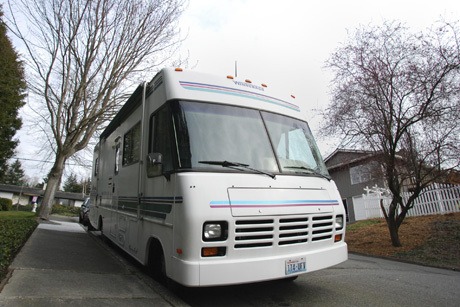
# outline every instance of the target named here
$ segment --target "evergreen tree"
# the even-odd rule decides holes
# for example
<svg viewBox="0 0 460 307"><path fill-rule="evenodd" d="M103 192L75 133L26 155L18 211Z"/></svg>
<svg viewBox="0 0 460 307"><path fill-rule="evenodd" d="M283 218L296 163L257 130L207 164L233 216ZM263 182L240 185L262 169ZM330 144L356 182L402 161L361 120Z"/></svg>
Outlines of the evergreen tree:
<svg viewBox="0 0 460 307"><path fill-rule="evenodd" d="M7 184L20 186L25 184L24 169L23 171L22 166L19 160L16 160L15 162L10 165L7 169L6 173L4 174L3 183Z"/></svg>
<svg viewBox="0 0 460 307"><path fill-rule="evenodd" d="M81 193L83 189L81 182L78 182L76 175L72 173L66 180L64 183L63 188L64 191L66 192Z"/></svg>
<svg viewBox="0 0 460 307"><path fill-rule="evenodd" d="M0 4L0 110L0 181L8 169L7 163L8 159L12 157L15 149L18 143L18 140L13 139L17 130L21 128L22 123L21 119L18 115L18 111L24 104L25 91L26 87L22 62L18 60L18 55L14 49L7 35L7 29L3 19L3 9Z"/></svg>
<svg viewBox="0 0 460 307"><path fill-rule="evenodd" d="M91 178L86 178L88 179L82 179L80 182L80 183L82 187L82 191L85 195L89 195L91 190Z"/></svg>

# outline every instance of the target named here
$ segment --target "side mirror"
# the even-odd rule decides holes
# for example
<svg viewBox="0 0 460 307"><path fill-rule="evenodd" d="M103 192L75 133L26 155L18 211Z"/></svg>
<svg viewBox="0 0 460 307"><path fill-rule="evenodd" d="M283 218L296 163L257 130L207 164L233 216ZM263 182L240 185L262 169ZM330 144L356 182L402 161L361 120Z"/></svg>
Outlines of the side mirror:
<svg viewBox="0 0 460 307"><path fill-rule="evenodd" d="M148 178L149 177L153 177L158 176L162 174L162 163L163 157L161 153L149 153L147 156L147 162L146 169Z"/></svg>
<svg viewBox="0 0 460 307"><path fill-rule="evenodd" d="M148 163L148 164L153 166L157 165L162 164L163 157L161 153L149 153L147 157Z"/></svg>

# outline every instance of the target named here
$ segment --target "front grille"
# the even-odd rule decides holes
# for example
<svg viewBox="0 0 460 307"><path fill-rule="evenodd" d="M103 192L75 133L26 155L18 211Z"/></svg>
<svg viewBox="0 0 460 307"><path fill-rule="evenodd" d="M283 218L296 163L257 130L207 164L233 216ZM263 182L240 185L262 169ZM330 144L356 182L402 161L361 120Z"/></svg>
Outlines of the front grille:
<svg viewBox="0 0 460 307"><path fill-rule="evenodd" d="M283 217L271 219L253 219L237 220L235 223L235 231L234 235L235 241L235 249L253 248L264 247L293 245L294 244L306 244L313 242L331 239L333 235L333 215L322 215L320 216Z"/></svg>
<svg viewBox="0 0 460 307"><path fill-rule="evenodd" d="M313 227L312 236L312 241L319 241L324 240L331 239L333 234L332 232L333 228L333 217L328 215L329 216L314 216L312 219L312 229Z"/></svg>
<svg viewBox="0 0 460 307"><path fill-rule="evenodd" d="M274 219L265 219L263 220L240 220L236 221L235 226L235 248L246 248L263 247L272 246L273 242L274 234Z"/></svg>
<svg viewBox="0 0 460 307"><path fill-rule="evenodd" d="M279 220L279 240L278 245L286 245L293 244L304 243L308 242L309 228L309 220L308 216L303 218L284 218Z"/></svg>

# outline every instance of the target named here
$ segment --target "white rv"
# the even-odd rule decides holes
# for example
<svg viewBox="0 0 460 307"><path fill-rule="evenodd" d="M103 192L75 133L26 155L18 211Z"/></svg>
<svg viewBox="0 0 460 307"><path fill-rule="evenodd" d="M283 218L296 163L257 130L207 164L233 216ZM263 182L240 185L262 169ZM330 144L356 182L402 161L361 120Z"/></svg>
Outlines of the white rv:
<svg viewBox="0 0 460 307"><path fill-rule="evenodd" d="M149 82L139 86L102 134L95 150L92 182L90 220L93 227L102 231L105 236L150 269L158 279L167 277L185 286L206 286L235 284L277 279L294 279L299 275L332 266L347 260L347 246L345 242L345 211L335 184L330 178L300 106L291 95L277 96L264 84L260 85L228 76L219 77L178 69L163 69Z"/></svg>

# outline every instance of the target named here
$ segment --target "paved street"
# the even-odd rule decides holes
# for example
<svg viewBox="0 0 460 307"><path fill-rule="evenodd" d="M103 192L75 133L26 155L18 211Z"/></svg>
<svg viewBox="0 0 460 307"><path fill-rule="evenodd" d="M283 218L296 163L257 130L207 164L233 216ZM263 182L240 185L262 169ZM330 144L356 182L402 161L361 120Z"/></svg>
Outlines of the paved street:
<svg viewBox="0 0 460 307"><path fill-rule="evenodd" d="M227 287L195 289L189 289L180 296L184 301L192 306L217 306L221 307L230 306L345 306L458 306L460 299L460 272L433 268L386 260L377 258L366 257L350 254L347 262L325 270L303 275L293 282L280 281Z"/></svg>

